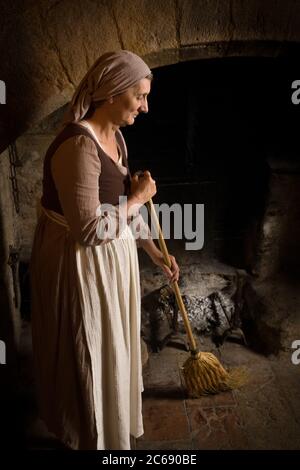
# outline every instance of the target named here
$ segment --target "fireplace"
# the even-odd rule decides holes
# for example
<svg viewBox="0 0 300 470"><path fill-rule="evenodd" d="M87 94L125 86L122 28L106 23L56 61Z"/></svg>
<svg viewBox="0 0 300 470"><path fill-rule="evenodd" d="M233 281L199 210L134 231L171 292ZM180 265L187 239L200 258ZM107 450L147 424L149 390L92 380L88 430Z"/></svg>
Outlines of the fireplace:
<svg viewBox="0 0 300 470"><path fill-rule="evenodd" d="M272 72L266 73L269 61L235 58L237 59L194 61L155 69L152 91L149 100L149 115L140 117L132 128L124 128L132 170L150 169L157 182L158 191L155 199L156 203L204 204L205 218L205 243L200 253L190 252L193 260L213 259L251 271L254 267L259 230L265 210L270 172L268 158L272 152L270 136L274 125L279 127L278 116L280 112L272 92L279 84L269 85ZM274 127L274 134L279 134Z"/></svg>
<svg viewBox="0 0 300 470"><path fill-rule="evenodd" d="M289 245L297 243L286 225L292 216L284 213L292 204L291 197L298 209L293 209L294 214L299 210L299 203L294 200L298 191L295 186L297 180L297 149L295 145L296 115L299 111L291 101L291 84L296 74L292 64L281 59L239 58L194 61L159 68L154 71L154 79L149 101L149 114L139 117L133 127L124 128L124 133L129 151L131 171L149 169L157 183L157 193L154 200L157 204L204 205L204 246L197 250L186 250L186 239L177 240L171 237L167 242L170 252L175 255L181 268L180 284L184 294L203 297L218 293L227 293L240 317L236 323L249 333L249 343L268 353L280 350L280 329L260 325L268 300L253 294L254 285L270 281L295 266L292 254L288 255ZM156 296L164 282L162 275L151 266L146 256L141 253L142 293L147 296L154 291ZM299 230L299 223L293 217L295 230Z"/></svg>

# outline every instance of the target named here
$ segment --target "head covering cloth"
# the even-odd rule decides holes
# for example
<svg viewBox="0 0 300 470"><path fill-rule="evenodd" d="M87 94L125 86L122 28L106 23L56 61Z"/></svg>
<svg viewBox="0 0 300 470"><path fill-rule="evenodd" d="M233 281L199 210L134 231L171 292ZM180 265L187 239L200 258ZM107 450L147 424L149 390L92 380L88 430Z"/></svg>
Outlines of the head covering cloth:
<svg viewBox="0 0 300 470"><path fill-rule="evenodd" d="M69 106L64 116L64 124L71 122L77 122L83 119L93 102L101 101L122 93L140 80L152 73L147 64L137 55L127 50L121 50L116 52L108 52L102 55L95 63L83 78L76 90Z"/></svg>

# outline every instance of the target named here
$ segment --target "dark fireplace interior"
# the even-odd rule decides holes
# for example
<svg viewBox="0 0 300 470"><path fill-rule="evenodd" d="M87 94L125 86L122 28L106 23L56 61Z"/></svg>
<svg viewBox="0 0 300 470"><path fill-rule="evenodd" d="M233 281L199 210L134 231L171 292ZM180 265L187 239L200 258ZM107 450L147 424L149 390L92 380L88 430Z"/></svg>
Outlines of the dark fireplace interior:
<svg viewBox="0 0 300 470"><path fill-rule="evenodd" d="M175 255L181 268L180 285L184 294L195 296L187 299L190 307L198 302L195 294L203 298L221 292L232 302L236 317L228 320L230 309L223 305L228 328L238 327L246 333L248 345L266 354L277 353L283 346L278 312L270 311L269 300L256 293L256 284L269 283L283 273L299 277L298 265L295 261L295 246L300 247L290 229L293 223L295 232L299 231L299 203L295 202L298 192L293 186L297 177L297 148L296 144L298 108L291 101L291 84L297 75L295 65L286 59L248 58L232 58L186 62L156 69L149 101L149 114L139 117L134 126L123 129L128 144L131 171L149 169L157 183L156 203L204 204L204 245L201 250L189 251L185 248L186 239L174 240L171 236L167 243L171 253ZM159 289L163 281L157 272L157 283L147 281L153 272L147 257L141 252L142 282L147 306L154 286ZM218 278L215 287L209 286L214 275ZM265 316L273 319L262 326L262 320ZM213 328L207 328L207 332L213 335ZM161 292L156 289L154 297ZM216 324L223 321L217 317ZM238 335L239 339L245 339L243 335Z"/></svg>
<svg viewBox="0 0 300 470"><path fill-rule="evenodd" d="M156 203L204 203L205 225L205 242L201 252L192 251L184 254L182 250L183 242L169 243L183 262L189 254L192 260L213 259L254 273L261 225L266 206L270 172L270 160L292 162L297 156L295 141L297 120L294 115L298 110L291 102L291 82L293 78L281 62L274 59L250 58L228 58L224 59L195 61L173 65L156 69L149 101L149 114L138 118L134 126L123 129L129 150L131 170L149 169L157 183Z"/></svg>

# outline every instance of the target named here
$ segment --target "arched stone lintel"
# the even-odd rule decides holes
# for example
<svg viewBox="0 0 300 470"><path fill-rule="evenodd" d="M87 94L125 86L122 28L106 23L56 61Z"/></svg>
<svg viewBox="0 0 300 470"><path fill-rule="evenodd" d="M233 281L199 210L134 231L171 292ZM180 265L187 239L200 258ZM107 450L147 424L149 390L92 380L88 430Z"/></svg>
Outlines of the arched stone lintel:
<svg viewBox="0 0 300 470"><path fill-rule="evenodd" d="M209 43L192 44L176 49L168 49L152 52L143 56L144 60L148 63L151 68L155 68L187 61L206 59L211 59L231 57L258 57L275 58L277 57L295 59L299 57L300 49L300 44L295 42L267 41L260 40L256 41L221 41Z"/></svg>

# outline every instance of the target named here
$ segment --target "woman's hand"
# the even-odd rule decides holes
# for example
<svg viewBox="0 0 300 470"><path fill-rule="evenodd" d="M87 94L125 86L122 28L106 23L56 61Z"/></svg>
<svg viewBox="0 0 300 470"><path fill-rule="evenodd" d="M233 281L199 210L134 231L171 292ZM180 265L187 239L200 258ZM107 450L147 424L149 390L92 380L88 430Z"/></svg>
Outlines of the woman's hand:
<svg viewBox="0 0 300 470"><path fill-rule="evenodd" d="M150 200L156 193L156 185L154 180L153 180L149 171L145 171L140 177L138 173L132 176L131 183L131 196L137 198L140 203L144 204Z"/></svg>
<svg viewBox="0 0 300 470"><path fill-rule="evenodd" d="M179 280L179 274L180 270L177 264L176 260L174 256L170 255L169 256L171 262L171 266L170 268L165 264L163 255L159 250L159 253L151 256L152 261L157 265L160 266L168 278L171 283Z"/></svg>

